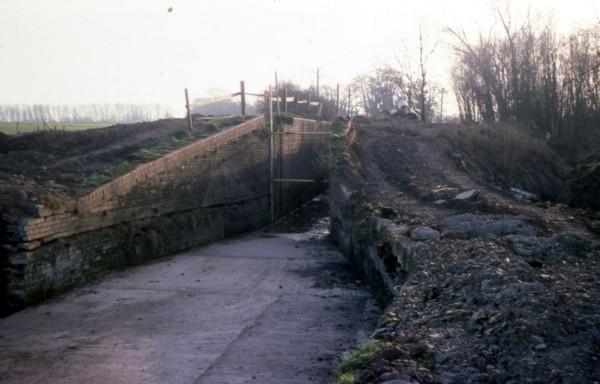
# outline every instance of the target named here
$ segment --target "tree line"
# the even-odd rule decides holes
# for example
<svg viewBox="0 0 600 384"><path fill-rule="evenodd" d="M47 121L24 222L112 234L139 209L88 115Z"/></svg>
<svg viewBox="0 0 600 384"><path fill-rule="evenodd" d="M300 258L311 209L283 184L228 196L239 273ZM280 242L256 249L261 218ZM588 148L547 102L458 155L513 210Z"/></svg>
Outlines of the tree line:
<svg viewBox="0 0 600 384"><path fill-rule="evenodd" d="M476 41L469 41L465 33L451 29L446 30L452 39L453 63L451 70L451 83L459 109L459 118L463 123L505 121L519 122L556 141L580 142L582 138L590 134L600 136L600 34L600 25L577 30L566 36L559 36L550 23L537 28L530 20L516 27L508 15L497 12L500 29L498 33L480 34ZM416 49L410 59L378 67L372 73L356 77L351 85L353 103L360 113L375 115L398 105L400 99L405 100L423 121L441 120L443 113L444 88L430 76L433 53L438 44L429 40L420 27L414 44Z"/></svg>
<svg viewBox="0 0 600 384"><path fill-rule="evenodd" d="M151 121L163 118L168 118L172 117L172 112L168 107L158 104L118 104L100 104L66 105L22 104L0 104L0 121L11 122L54 122L77 123L107 122L118 123L126 123L146 121Z"/></svg>
<svg viewBox="0 0 600 384"><path fill-rule="evenodd" d="M462 120L467 122L490 121L517 121L533 127L546 136L565 137L582 134L598 128L600 121L600 25L576 31L567 36L557 36L551 25L536 29L530 22L514 28L509 18L499 13L503 33L499 36L480 36L476 42L469 42L463 33L450 30L457 42L455 46L456 58L452 73L454 88Z"/></svg>

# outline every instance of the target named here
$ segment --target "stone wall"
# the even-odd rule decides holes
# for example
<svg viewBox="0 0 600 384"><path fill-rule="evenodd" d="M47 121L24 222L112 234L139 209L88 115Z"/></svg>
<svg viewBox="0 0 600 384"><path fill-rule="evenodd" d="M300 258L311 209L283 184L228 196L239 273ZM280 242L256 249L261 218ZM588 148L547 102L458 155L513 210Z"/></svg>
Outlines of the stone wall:
<svg viewBox="0 0 600 384"><path fill-rule="evenodd" d="M85 282L107 269L129 266L233 234L258 228L270 222L269 173L269 136L262 117L258 117L173 152L155 161L143 165L57 210L39 207L37 217L19 218L4 218L1 262L4 273L0 273L0 303L5 313L28 303L32 303ZM327 135L299 135L297 131L326 132L330 124L295 118L291 124L284 126L274 135L275 173L280 178L308 178L322 180L327 178L327 164L322 160L327 148ZM323 189L324 183L288 183L276 185L274 198L277 217L281 216Z"/></svg>
<svg viewBox="0 0 600 384"><path fill-rule="evenodd" d="M362 191L362 178L357 174L350 154L355 135L350 121L344 129L345 142L340 147L342 153L334 154L337 158L336 172L332 172L330 179L329 196L330 222L331 238L345 255L350 259L369 283L381 305L388 305L394 294L395 289L412 270L414 263L413 247L406 236L408 228L383 217L379 209L369 204L370 199Z"/></svg>

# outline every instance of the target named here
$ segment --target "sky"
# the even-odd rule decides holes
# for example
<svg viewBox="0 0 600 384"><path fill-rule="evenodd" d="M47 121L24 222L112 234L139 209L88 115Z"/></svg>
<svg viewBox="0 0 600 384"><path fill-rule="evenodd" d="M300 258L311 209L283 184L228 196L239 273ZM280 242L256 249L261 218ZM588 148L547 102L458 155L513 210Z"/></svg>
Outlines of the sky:
<svg viewBox="0 0 600 384"><path fill-rule="evenodd" d="M493 7L508 3L517 20L528 12L537 21L551 18L561 33L576 27L600 22L600 0L501 0L425 0L415 1L393 0L342 0L338 1L308 0L0 0L0 103L78 104L123 102L128 103L158 103L171 106L178 116L184 113L184 88L189 88L191 97L212 97L239 90L239 80L245 80L247 92L259 92L274 81L274 71L278 72L279 78L308 86L315 83L315 69L319 67L323 85L348 84L355 76L368 73L379 65L394 64L397 57L416 48L415 37L419 24L423 26L430 43L438 42L431 69L431 78L449 86L447 76L451 60L447 27L464 30L471 37L480 30L489 30L494 23Z"/></svg>

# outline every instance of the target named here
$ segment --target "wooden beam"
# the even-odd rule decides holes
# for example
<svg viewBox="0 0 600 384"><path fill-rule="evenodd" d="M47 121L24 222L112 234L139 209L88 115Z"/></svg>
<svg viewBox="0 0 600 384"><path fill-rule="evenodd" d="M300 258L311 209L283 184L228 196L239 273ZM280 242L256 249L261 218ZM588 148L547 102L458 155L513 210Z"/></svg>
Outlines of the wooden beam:
<svg viewBox="0 0 600 384"><path fill-rule="evenodd" d="M275 73L275 90L277 105L277 114L279 117L281 113L280 106L280 99L279 92L278 81L277 70Z"/></svg>
<svg viewBox="0 0 600 384"><path fill-rule="evenodd" d="M272 92L271 85L269 86L268 103L269 125L269 154L270 188L269 192L270 198L270 210L271 222L275 221L274 191L274 155L273 151L274 143L273 113Z"/></svg>
<svg viewBox="0 0 600 384"><path fill-rule="evenodd" d="M189 131L192 131L193 127L192 120L191 112L189 102L188 88L185 88L185 93L186 107L187 113L188 127Z"/></svg>
<svg viewBox="0 0 600 384"><path fill-rule="evenodd" d="M321 68L317 67L316 74L316 91L317 99L319 99L320 95L320 69Z"/></svg>
<svg viewBox="0 0 600 384"><path fill-rule="evenodd" d="M349 118L351 115L351 89L352 88L348 87L348 100L347 117Z"/></svg>
<svg viewBox="0 0 600 384"><path fill-rule="evenodd" d="M241 105L241 115L244 116L246 115L246 109L245 90L245 83L244 81L240 81L240 85Z"/></svg>

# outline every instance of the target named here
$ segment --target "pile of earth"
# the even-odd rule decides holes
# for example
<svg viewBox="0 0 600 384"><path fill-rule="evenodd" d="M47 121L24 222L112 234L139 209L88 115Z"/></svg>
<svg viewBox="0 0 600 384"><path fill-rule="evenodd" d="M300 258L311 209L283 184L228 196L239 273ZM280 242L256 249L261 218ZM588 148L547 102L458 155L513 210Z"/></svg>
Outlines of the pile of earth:
<svg viewBox="0 0 600 384"><path fill-rule="evenodd" d="M566 201L568 186L566 182L569 166L553 149L548 142L526 127L507 123L497 124L466 125L462 124L446 125L440 135L444 140L444 151L449 155L449 159L453 161L473 178L485 183L494 185L507 190L514 188L527 191L536 195L539 199L557 202Z"/></svg>
<svg viewBox="0 0 600 384"><path fill-rule="evenodd" d="M416 265L414 271L399 289L381 321L374 337L391 343L392 347L382 351L364 371L357 383L384 383L402 379L406 383L593 383L600 375L600 323L599 306L600 246L571 234L561 234L548 237L515 234L502 237L489 235L482 238L466 239L444 238L414 243ZM454 230L451 237L457 237Z"/></svg>
<svg viewBox="0 0 600 384"><path fill-rule="evenodd" d="M60 206L64 201L84 195L95 188L117 177L130 171L139 165L156 159L176 149L213 134L226 127L238 124L248 119L244 117L216 118L199 118L194 121L193 130L189 132L186 119L168 119L132 124L121 124L109 127L79 131L44 131L14 136L0 134L0 212L5 215L16 214L27 214L33 204L41 204L51 207Z"/></svg>
<svg viewBox="0 0 600 384"><path fill-rule="evenodd" d="M355 126L355 138L341 180L362 196L362 206L400 227L406 227L407 246L415 265L409 270L390 271L396 282L394 296L373 336L385 347L366 364L356 383L406 384L411 383L595 383L600 375L600 238L588 230L580 213L561 204L538 201L500 186L470 169L478 164L487 164L494 173L494 163L472 158L471 167L465 166L453 156L461 145L450 142L444 131L449 126L433 126L417 123L371 123L367 121Z"/></svg>

